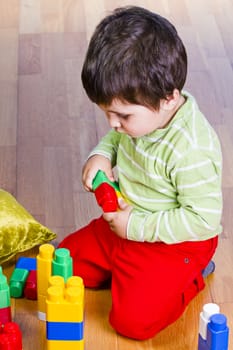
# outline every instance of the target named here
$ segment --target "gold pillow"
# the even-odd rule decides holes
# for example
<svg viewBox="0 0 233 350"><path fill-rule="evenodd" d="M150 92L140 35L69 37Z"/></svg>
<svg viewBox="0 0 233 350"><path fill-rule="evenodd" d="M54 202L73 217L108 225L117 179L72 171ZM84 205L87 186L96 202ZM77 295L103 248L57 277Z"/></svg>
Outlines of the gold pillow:
<svg viewBox="0 0 233 350"><path fill-rule="evenodd" d="M25 208L23 208L11 194L1 189L0 190L0 264L7 260L8 260L18 253L29 249L37 245L42 244L51 240L55 238L56 234L51 231L47 228L34 219Z"/></svg>

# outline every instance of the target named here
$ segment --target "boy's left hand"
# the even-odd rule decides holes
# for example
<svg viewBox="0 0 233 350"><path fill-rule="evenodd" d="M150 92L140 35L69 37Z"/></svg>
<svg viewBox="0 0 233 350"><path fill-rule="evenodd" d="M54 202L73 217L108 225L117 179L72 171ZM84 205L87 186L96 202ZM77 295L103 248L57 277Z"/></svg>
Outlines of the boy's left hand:
<svg viewBox="0 0 233 350"><path fill-rule="evenodd" d="M111 229L114 232L120 237L125 239L127 236L127 228L129 216L131 211L133 207L129 205L121 198L119 198L118 202L119 208L120 210L113 212L103 213L103 216L104 220L108 222Z"/></svg>

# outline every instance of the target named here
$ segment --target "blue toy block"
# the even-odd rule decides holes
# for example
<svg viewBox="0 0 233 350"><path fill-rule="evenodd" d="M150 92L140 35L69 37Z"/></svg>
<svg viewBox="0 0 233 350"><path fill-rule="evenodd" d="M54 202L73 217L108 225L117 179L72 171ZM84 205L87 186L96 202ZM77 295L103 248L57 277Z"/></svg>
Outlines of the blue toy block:
<svg viewBox="0 0 233 350"><path fill-rule="evenodd" d="M199 333L198 340L198 350L208 350L208 348L206 340L203 339Z"/></svg>
<svg viewBox="0 0 233 350"><path fill-rule="evenodd" d="M224 315L219 313L211 316L207 328L207 338L208 339L204 340L199 333L198 346L198 350L228 350L229 329L227 325L227 321L225 316Z"/></svg>
<svg viewBox="0 0 233 350"><path fill-rule="evenodd" d="M227 350L228 348L229 329L227 325L227 320L224 314L217 314L212 316L211 315L210 321L207 328L207 345L210 347L207 349L214 350Z"/></svg>
<svg viewBox="0 0 233 350"><path fill-rule="evenodd" d="M36 258L26 257L22 257L24 256L20 257L16 263L16 268L18 268L25 269L29 271L36 270L37 268Z"/></svg>
<svg viewBox="0 0 233 350"><path fill-rule="evenodd" d="M83 326L84 328L83 322L47 322L46 325L47 340L57 340L78 341L83 339Z"/></svg>

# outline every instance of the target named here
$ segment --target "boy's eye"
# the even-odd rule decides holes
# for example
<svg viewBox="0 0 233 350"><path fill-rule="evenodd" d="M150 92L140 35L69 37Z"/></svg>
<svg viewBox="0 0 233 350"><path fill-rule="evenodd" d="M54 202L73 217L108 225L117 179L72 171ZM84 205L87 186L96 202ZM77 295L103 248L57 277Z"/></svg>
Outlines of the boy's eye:
<svg viewBox="0 0 233 350"><path fill-rule="evenodd" d="M126 120L130 117L130 114L119 114L118 117Z"/></svg>

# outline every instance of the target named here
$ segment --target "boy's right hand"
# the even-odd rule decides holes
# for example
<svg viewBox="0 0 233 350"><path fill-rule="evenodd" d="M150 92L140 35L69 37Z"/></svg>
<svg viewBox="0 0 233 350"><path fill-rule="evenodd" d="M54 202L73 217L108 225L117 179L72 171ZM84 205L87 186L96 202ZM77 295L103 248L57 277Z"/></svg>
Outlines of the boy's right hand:
<svg viewBox="0 0 233 350"><path fill-rule="evenodd" d="M111 181L115 181L112 170L112 168L110 160L103 156L99 155L94 155L88 159L83 168L82 177L83 184L84 188L88 191L92 191L92 183L95 176L98 170L100 170L104 171L106 175L109 179Z"/></svg>

